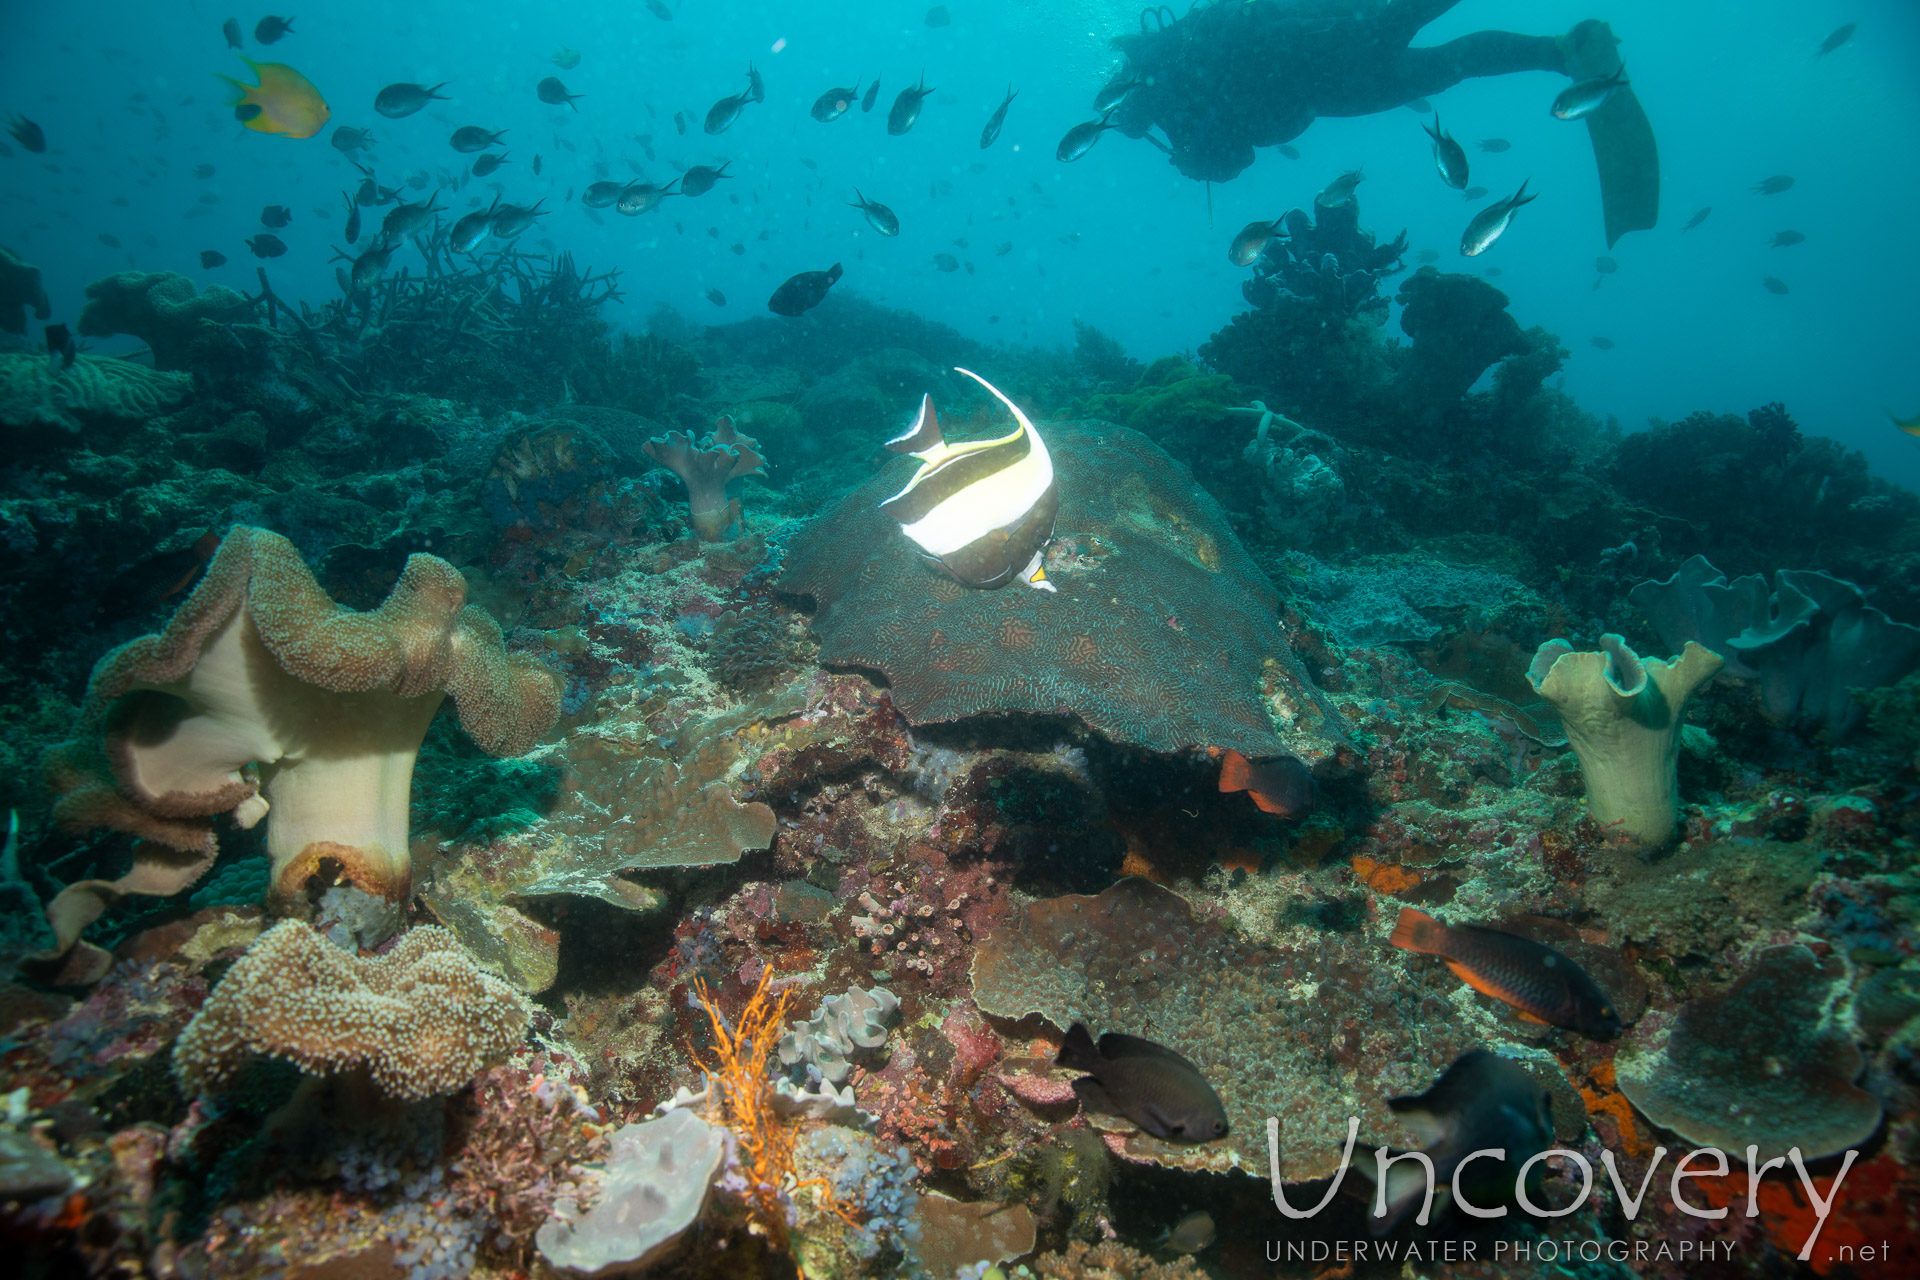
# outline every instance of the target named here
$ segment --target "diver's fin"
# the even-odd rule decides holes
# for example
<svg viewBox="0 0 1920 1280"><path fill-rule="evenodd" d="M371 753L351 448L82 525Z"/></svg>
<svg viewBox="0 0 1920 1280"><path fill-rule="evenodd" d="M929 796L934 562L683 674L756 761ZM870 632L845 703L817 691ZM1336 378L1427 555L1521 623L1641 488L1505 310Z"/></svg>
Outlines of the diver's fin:
<svg viewBox="0 0 1920 1280"><path fill-rule="evenodd" d="M1608 248L1629 231L1653 228L1658 218L1660 180L1657 147L1650 121L1631 89L1623 80L1603 104L1585 118L1600 180ZM1606 22L1589 19L1578 24L1559 41L1566 55L1568 74L1576 80L1618 77L1623 69L1616 38Z"/></svg>

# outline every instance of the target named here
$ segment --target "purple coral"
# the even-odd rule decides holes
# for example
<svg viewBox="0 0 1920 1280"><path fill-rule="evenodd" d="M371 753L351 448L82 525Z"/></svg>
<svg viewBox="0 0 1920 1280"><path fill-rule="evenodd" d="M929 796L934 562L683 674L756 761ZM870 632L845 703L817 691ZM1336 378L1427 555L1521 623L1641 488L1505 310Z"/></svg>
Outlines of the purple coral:
<svg viewBox="0 0 1920 1280"><path fill-rule="evenodd" d="M758 440L738 432L731 416L720 417L712 433L696 444L691 434L675 431L646 441L642 451L650 458L676 473L688 490L691 520L701 541L721 541L728 528L739 525L742 511L738 500L727 497L728 482L748 475L764 474L765 457L758 452Z"/></svg>

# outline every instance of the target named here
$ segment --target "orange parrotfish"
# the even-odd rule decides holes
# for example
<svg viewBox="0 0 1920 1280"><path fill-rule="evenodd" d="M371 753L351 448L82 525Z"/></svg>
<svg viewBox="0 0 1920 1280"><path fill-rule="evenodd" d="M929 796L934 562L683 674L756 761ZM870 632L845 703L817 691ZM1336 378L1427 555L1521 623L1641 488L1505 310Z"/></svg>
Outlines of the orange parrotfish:
<svg viewBox="0 0 1920 1280"><path fill-rule="evenodd" d="M257 63L242 57L258 78L260 84L251 86L224 75L220 75L242 93L235 103L236 116L249 130L300 139L310 138L319 132L330 118L330 109L314 85L290 66L277 63Z"/></svg>
<svg viewBox="0 0 1920 1280"><path fill-rule="evenodd" d="M1403 907L1389 941L1393 946L1442 958L1453 972L1474 989L1512 1006L1526 1020L1573 1030L1595 1039L1609 1039L1619 1034L1622 1024L1612 1001L1578 964L1554 949L1519 935L1481 926L1449 926L1412 907Z"/></svg>
<svg viewBox="0 0 1920 1280"><path fill-rule="evenodd" d="M1905 419L1901 418L1888 409L1888 417L1899 430L1916 437L1920 437L1920 413Z"/></svg>

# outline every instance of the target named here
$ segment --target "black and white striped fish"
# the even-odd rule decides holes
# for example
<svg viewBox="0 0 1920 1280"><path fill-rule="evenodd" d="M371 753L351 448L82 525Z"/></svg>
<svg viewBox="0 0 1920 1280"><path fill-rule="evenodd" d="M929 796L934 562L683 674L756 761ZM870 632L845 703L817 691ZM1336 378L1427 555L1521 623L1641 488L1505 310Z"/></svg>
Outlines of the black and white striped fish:
<svg viewBox="0 0 1920 1280"><path fill-rule="evenodd" d="M886 444L888 449L920 458L923 464L904 489L880 505L930 560L963 585L992 589L1019 578L1038 590L1055 591L1043 572L1044 550L1051 537L1059 500L1048 449L1027 416L999 390L970 370L956 370L980 383L1010 410L1019 426L1002 438L951 445L945 442L931 397L926 395L911 429Z"/></svg>

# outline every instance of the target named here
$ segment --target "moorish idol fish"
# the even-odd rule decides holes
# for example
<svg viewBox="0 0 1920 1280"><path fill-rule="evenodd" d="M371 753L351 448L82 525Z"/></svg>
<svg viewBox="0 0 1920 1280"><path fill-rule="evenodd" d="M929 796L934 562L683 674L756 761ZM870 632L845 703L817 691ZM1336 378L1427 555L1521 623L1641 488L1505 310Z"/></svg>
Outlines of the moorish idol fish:
<svg viewBox="0 0 1920 1280"><path fill-rule="evenodd" d="M1051 535L1059 501L1049 451L1030 420L1013 402L979 375L965 369L955 370L978 382L1011 411L1018 425L1014 432L1001 438L950 445L945 442L930 395L925 397L912 427L885 447L920 458L923 465L900 492L880 505L932 561L957 582L991 590L1019 577L1038 590L1054 591L1041 562Z"/></svg>

